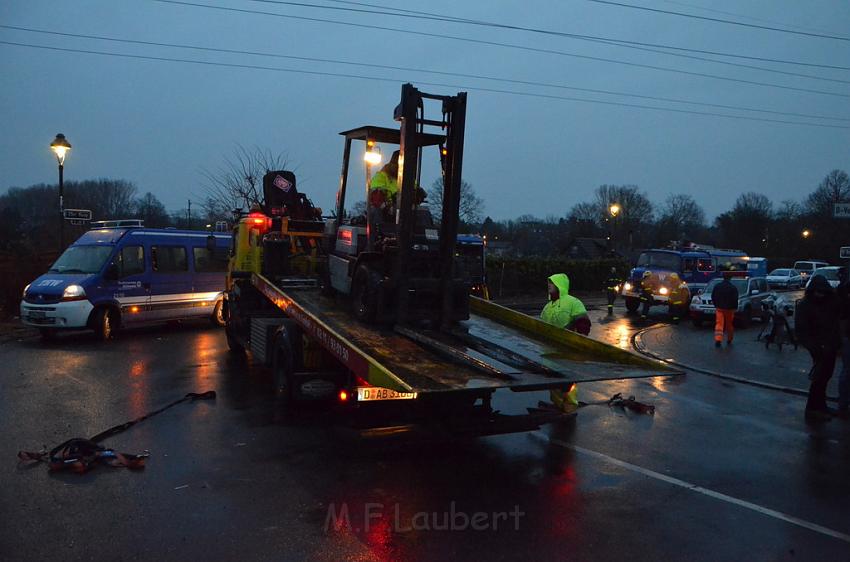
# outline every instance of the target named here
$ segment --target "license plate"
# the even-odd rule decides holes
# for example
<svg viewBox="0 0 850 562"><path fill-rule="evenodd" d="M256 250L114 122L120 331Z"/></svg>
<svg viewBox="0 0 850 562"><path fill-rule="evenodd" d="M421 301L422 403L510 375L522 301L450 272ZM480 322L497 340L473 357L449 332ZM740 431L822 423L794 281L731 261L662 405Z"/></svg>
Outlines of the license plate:
<svg viewBox="0 0 850 562"><path fill-rule="evenodd" d="M417 392L399 392L391 389L379 387L357 387L357 401L399 400L408 399L417 399Z"/></svg>
<svg viewBox="0 0 850 562"><path fill-rule="evenodd" d="M40 320L45 318L46 316L45 311L37 310L30 310L28 314L28 317L33 320Z"/></svg>

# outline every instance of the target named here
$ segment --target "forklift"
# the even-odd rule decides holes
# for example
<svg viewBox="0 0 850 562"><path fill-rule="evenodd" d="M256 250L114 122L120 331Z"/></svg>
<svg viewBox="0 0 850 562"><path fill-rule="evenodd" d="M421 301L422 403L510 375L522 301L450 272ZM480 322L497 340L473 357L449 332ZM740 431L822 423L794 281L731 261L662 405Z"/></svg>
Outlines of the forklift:
<svg viewBox="0 0 850 562"><path fill-rule="evenodd" d="M400 130L366 125L340 133L345 138L340 185L336 202L336 218L328 221L326 246L328 251L328 282L333 292L350 296L352 312L357 319L370 323L405 325L426 325L447 330L452 323L469 319L470 277L455 262L458 227L466 105L466 92L450 96L424 93L408 83L402 86L401 101L394 111L394 119L400 123ZM366 195L367 215L344 217L352 146L355 141L365 143L367 158L375 154L376 143L399 146L397 183L400 188L397 197L380 210L370 203L369 165L367 169ZM442 221L435 227L430 211L422 205L422 191L419 187L424 152L428 149L437 153L442 174ZM427 118L425 112L426 101L438 102L441 111L438 119Z"/></svg>

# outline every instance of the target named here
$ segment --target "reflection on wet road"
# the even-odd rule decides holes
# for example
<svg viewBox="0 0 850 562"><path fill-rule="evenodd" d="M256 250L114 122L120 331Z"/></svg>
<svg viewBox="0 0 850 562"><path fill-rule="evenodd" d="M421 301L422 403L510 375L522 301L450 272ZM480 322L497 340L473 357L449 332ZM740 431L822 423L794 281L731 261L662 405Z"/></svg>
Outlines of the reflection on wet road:
<svg viewBox="0 0 850 562"><path fill-rule="evenodd" d="M144 472L100 468L87 474L48 474L44 467L0 472L0 551L7 560L116 557L174 560L291 559L295 560L596 559L686 559L772 559L845 558L850 545L839 536L850 533L847 507L850 503L850 428L837 421L820 428L802 424L803 399L697 375L582 384L581 399L590 404L573 420L530 433L436 442L419 438L362 440L346 427L346 417L311 407L285 416L271 398L269 372L227 352L223 332L196 325L139 330L102 345L86 334L67 336L47 345L34 338L3 344L0 378L0 456L11 463L16 451L90 435L175 400L187 392L218 391L217 402L182 404L109 440L108 445L130 452L150 449L152 456ZM666 476L837 532L837 537L664 481L653 474ZM637 325L619 316L606 323L593 312L595 335L626 349ZM547 398L546 393L507 393L497 394L493 405L504 413L521 412ZM656 416L642 416L603 405L615 391L656 405Z"/></svg>

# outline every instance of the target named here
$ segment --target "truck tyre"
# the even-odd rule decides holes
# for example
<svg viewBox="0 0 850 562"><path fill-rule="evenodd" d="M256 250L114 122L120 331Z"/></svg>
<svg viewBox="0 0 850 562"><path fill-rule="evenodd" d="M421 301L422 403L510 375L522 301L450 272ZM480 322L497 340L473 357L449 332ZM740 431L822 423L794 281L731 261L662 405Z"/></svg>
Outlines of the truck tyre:
<svg viewBox="0 0 850 562"><path fill-rule="evenodd" d="M280 407L287 407L294 401L293 376L296 366L300 364L299 355L302 345L301 331L293 320L284 320L280 328L275 335L273 341L273 354L272 358L273 386L276 401Z"/></svg>
<svg viewBox="0 0 850 562"><path fill-rule="evenodd" d="M373 323L376 320L378 304L377 284L371 271L368 267L362 265L356 270L352 285L352 308L353 314L358 320L369 323Z"/></svg>
<svg viewBox="0 0 850 562"><path fill-rule="evenodd" d="M215 327L221 327L225 326L225 322L223 306L223 300L219 300L216 304L210 319L211 324Z"/></svg>
<svg viewBox="0 0 850 562"><path fill-rule="evenodd" d="M636 298L632 297L625 297L625 304L626 308L629 313L633 313L637 311L640 305L640 300Z"/></svg>
<svg viewBox="0 0 850 562"><path fill-rule="evenodd" d="M244 348L232 334L229 325L225 323L225 333L228 346L229 350L232 354L236 354L240 355L244 354L245 350Z"/></svg>
<svg viewBox="0 0 850 562"><path fill-rule="evenodd" d="M103 307L96 310L92 318L92 327L98 339L102 341L107 341L111 339L117 329L118 321L117 314L112 310L106 307Z"/></svg>

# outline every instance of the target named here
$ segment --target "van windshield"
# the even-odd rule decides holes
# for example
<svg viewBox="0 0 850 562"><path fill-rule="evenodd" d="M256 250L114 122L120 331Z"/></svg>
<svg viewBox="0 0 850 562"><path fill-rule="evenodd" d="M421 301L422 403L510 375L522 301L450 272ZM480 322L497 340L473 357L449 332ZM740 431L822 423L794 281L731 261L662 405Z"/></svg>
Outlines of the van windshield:
<svg viewBox="0 0 850 562"><path fill-rule="evenodd" d="M636 265L639 267L649 267L677 272L680 272L680 256L665 252L642 252L639 257Z"/></svg>
<svg viewBox="0 0 850 562"><path fill-rule="evenodd" d="M112 252L113 247L105 245L85 245L83 246L72 246L67 249L51 267L48 271L51 273L68 274L87 274L96 273L100 271Z"/></svg>
<svg viewBox="0 0 850 562"><path fill-rule="evenodd" d="M810 262L795 262L794 266L794 270L795 269L799 271L804 270L810 271L814 268L812 263Z"/></svg>

